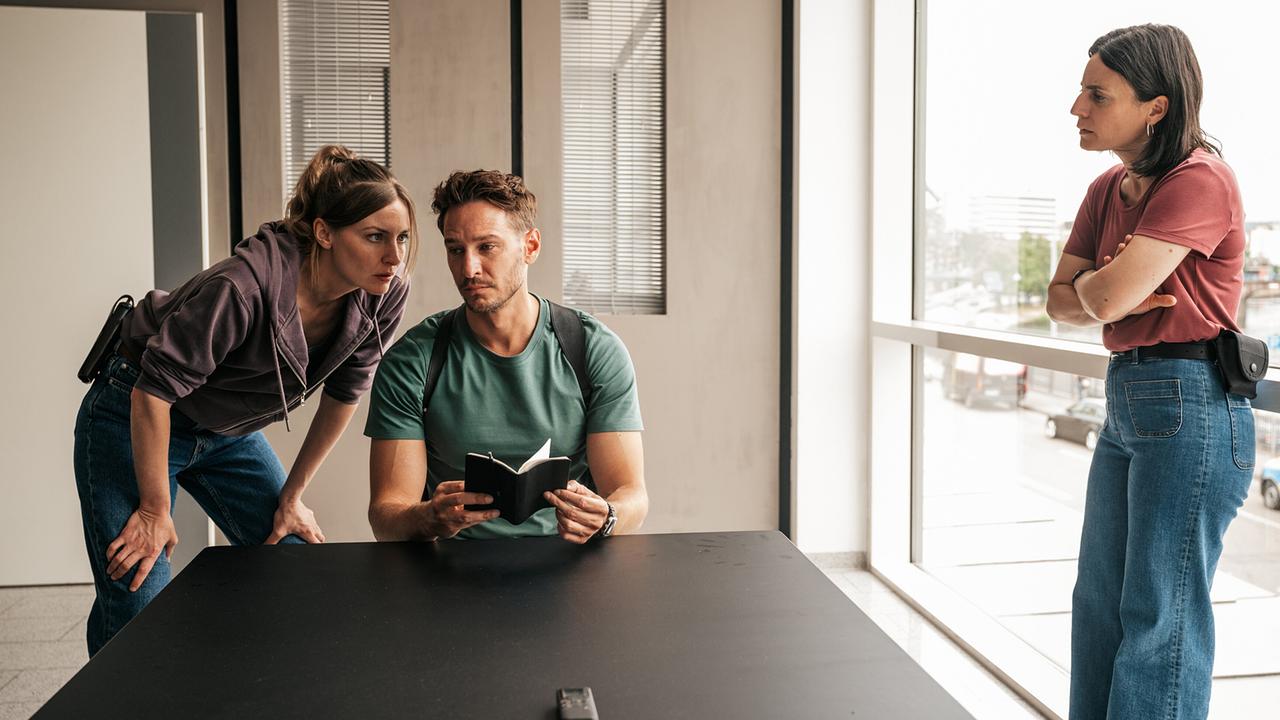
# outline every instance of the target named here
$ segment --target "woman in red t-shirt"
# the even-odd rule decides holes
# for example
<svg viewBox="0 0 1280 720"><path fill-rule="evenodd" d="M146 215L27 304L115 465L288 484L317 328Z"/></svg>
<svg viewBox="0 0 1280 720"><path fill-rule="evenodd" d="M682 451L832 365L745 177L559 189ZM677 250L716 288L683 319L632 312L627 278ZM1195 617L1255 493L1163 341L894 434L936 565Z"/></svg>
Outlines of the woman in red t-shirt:
<svg viewBox="0 0 1280 720"><path fill-rule="evenodd" d="M1223 328L1238 330L1235 319L1241 291L1244 247L1243 210L1234 175L1199 125L1202 82L1197 59L1185 33L1172 26L1144 25L1114 30L1093 43L1073 108L1083 149L1113 152L1121 162L1091 183L1048 291L1048 315L1060 323L1103 326L1103 344L1113 352L1106 376L1107 416L1091 464L1073 608L1070 718L1204 718L1208 711L1215 640L1209 590L1226 530L1247 495L1254 461L1253 417L1248 398L1225 391L1211 343Z"/></svg>

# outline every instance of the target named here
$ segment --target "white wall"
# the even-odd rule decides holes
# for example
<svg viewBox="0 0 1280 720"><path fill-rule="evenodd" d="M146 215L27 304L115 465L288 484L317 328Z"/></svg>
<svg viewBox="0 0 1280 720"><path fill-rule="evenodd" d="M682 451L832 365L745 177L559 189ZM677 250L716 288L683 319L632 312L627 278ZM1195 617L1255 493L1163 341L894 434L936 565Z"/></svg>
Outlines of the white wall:
<svg viewBox="0 0 1280 720"><path fill-rule="evenodd" d="M797 3L797 285L796 543L804 552L865 552L867 548L868 427L868 354L870 266L870 131L871 3L867 0L803 0Z"/></svg>
<svg viewBox="0 0 1280 720"><path fill-rule="evenodd" d="M0 325L6 336L6 352L0 353L0 377L6 378L5 411L0 416L0 457L5 461L0 496L0 584L40 584L90 581L72 467L72 430L85 387L74 376L116 295L126 291L138 296L152 287L150 155L145 17L142 13L0 7L0 125L5 137L5 172L0 173L0 231L5 259L0 266Z"/></svg>

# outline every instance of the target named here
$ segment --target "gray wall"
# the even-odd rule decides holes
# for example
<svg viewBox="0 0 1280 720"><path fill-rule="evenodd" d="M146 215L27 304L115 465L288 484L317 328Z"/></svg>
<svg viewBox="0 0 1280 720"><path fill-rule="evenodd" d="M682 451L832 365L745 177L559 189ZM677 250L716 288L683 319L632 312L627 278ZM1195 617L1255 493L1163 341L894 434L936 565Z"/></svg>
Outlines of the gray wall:
<svg viewBox="0 0 1280 720"><path fill-rule="evenodd" d="M229 256L231 231L229 227L227 144L227 126L225 39L223 24L224 5L222 0L0 0L0 6L33 6L113 10L137 10L163 12L196 13L200 14L204 100L202 121L204 126L206 190L206 218L209 241L208 262L215 262Z"/></svg>
<svg viewBox="0 0 1280 720"><path fill-rule="evenodd" d="M251 3L240 3L237 7L239 57L240 105L242 193L242 225L238 234L244 238L255 232L263 221L278 219L283 213L282 166L283 162L280 61L279 10L277 0L261 0Z"/></svg>
<svg viewBox="0 0 1280 720"><path fill-rule="evenodd" d="M0 7L0 125L6 137L5 172L0 174L0 238L4 239L5 261L0 266L0 325L5 332L7 352L0 353L0 376L6 378L5 411L0 416L0 456L5 463L0 485L0 585L86 582L90 580L72 468L72 429L85 388L74 376L117 294L145 292L153 282L145 20L143 14Z"/></svg>
<svg viewBox="0 0 1280 720"><path fill-rule="evenodd" d="M148 101L150 125L152 218L156 234L154 246L155 285L170 290L204 268L205 245L204 168L198 48L199 18L193 13L147 13L146 32L148 68Z"/></svg>

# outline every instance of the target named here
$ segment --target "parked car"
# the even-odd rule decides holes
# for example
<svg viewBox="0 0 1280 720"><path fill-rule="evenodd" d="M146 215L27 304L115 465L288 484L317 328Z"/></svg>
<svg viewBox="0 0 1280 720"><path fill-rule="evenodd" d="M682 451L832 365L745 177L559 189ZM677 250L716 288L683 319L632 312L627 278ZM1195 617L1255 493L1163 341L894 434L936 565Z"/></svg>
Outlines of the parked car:
<svg viewBox="0 0 1280 720"><path fill-rule="evenodd" d="M1261 492L1264 504L1271 509L1280 510L1280 458L1275 458L1263 464L1261 475Z"/></svg>
<svg viewBox="0 0 1280 720"><path fill-rule="evenodd" d="M947 398L963 402L966 408L981 404L1006 406L1015 409L1026 395L1027 366L1021 364L964 353L956 353L945 359L942 380L943 391Z"/></svg>
<svg viewBox="0 0 1280 720"><path fill-rule="evenodd" d="M1089 450L1093 450L1096 446L1099 433L1106 420L1106 408L1104 398L1082 398L1067 409L1064 413L1052 415L1046 420L1045 435L1050 438L1062 438L1081 443Z"/></svg>

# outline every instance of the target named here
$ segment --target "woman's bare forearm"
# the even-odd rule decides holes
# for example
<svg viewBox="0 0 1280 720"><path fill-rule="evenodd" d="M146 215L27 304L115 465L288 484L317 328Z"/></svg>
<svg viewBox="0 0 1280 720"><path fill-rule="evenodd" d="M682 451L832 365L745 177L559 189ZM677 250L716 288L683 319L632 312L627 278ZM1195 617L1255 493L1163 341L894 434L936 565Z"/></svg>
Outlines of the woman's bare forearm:
<svg viewBox="0 0 1280 720"><path fill-rule="evenodd" d="M1052 283L1048 289L1048 301L1045 309L1050 318L1059 323L1081 327L1095 326L1101 324L1099 320L1088 313L1085 309L1074 287L1068 283Z"/></svg>
<svg viewBox="0 0 1280 720"><path fill-rule="evenodd" d="M170 434L170 404L136 387L131 394L130 426L135 475L139 491L140 507L154 513L167 515L171 508L168 466L168 450Z"/></svg>

